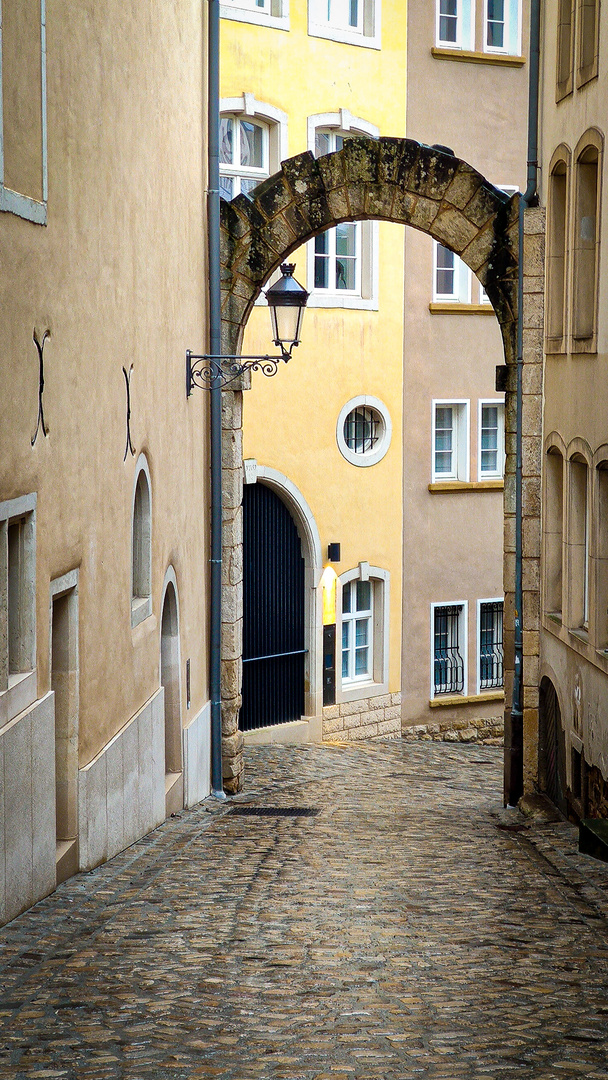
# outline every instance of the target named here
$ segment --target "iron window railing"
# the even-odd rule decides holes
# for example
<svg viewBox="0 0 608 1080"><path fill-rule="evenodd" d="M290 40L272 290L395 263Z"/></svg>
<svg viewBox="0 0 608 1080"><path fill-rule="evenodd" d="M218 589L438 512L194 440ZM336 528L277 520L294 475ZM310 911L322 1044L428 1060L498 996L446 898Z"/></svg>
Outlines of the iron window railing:
<svg viewBox="0 0 608 1080"><path fill-rule="evenodd" d="M503 601L480 603L479 642L480 689L502 688L504 682L503 669Z"/></svg>
<svg viewBox="0 0 608 1080"><path fill-rule="evenodd" d="M434 695L461 693L464 687L464 662L459 643L461 618L463 605L452 605L448 606L436 606L434 612Z"/></svg>

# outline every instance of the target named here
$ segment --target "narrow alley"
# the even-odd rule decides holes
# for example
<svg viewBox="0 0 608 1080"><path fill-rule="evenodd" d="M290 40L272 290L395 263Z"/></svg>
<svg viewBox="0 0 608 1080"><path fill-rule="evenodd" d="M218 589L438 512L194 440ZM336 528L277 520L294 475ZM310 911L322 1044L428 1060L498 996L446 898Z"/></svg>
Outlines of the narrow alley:
<svg viewBox="0 0 608 1080"><path fill-rule="evenodd" d="M526 823L518 811L501 810L502 751L494 747L409 743L397 741L295 748L267 747L248 750L246 794L223 804L210 800L178 815L96 871L75 876L0 932L0 1078L59 1077L93 1080L206 1077L227 1080L359 1080L420 1077L438 1080L559 1080L608 1078L608 867L576 853L576 828L565 823Z"/></svg>

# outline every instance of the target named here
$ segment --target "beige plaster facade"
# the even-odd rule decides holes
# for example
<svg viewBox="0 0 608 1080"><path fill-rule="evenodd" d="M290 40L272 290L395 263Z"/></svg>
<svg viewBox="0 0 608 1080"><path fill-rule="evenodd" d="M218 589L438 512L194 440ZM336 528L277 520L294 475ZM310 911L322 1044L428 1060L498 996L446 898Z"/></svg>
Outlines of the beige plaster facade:
<svg viewBox="0 0 608 1080"><path fill-rule="evenodd" d="M432 238L410 228L405 237L404 464L402 705L404 732L425 728L430 736L442 731L472 733L471 723L503 715L503 686L483 686L501 679L483 679L480 667L481 604L503 599L503 469L482 472L481 438L482 406L504 408L504 393L496 390L496 366L504 363L500 327L475 275L461 274L449 297L442 298ZM481 171L495 185L511 191L525 188L528 4L522 5L519 47L511 54L484 51L484 5L476 4L470 49L439 46L436 5L414 0L408 4L408 69L407 130L409 137L446 145ZM459 692L436 692L433 663L435 606L460 605L460 651L465 667ZM446 479L434 474L433 410L444 403L456 410L460 427L459 470Z"/></svg>
<svg viewBox="0 0 608 1080"><path fill-rule="evenodd" d="M550 0L543 7L542 47L540 196L547 215L546 308L544 326L543 494L543 535L541 569L540 686L541 711L539 728L530 728L525 761L527 786L547 791L563 810L573 816L608 816L608 660L606 562L608 432L606 422L608 340L605 314L608 301L604 143L608 110L608 12L599 3L566 5Z"/></svg>
<svg viewBox="0 0 608 1080"><path fill-rule="evenodd" d="M3 0L4 171L0 194L0 353L2 369L0 416L0 921L5 921L54 888L69 873L94 866L158 825L169 809L196 803L209 792L207 657L207 488L206 401L202 395L185 401L184 352L206 342L205 230L205 4L91 5L79 16L54 0L26 5ZM39 414L39 351L43 354L44 386Z"/></svg>

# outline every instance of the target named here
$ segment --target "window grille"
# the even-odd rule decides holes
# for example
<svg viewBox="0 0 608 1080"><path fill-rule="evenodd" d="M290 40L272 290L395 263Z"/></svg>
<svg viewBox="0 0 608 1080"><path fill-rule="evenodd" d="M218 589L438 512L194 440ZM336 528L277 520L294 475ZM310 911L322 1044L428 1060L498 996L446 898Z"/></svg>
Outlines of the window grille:
<svg viewBox="0 0 608 1080"><path fill-rule="evenodd" d="M480 689L501 688L503 683L503 601L480 603L479 645Z"/></svg>
<svg viewBox="0 0 608 1080"><path fill-rule="evenodd" d="M344 424L344 439L347 446L353 453L364 454L374 449L381 433L382 423L380 416L372 408L361 406L349 412Z"/></svg>
<svg viewBox="0 0 608 1080"><path fill-rule="evenodd" d="M461 693L464 687L464 664L459 642L463 605L435 606L434 614L434 695Z"/></svg>

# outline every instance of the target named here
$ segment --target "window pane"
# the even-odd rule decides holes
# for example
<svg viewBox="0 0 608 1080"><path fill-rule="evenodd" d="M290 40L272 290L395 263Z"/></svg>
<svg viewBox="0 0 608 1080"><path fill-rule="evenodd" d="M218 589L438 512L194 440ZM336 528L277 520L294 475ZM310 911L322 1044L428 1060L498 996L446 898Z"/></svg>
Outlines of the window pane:
<svg viewBox="0 0 608 1080"><path fill-rule="evenodd" d="M232 177L220 176L220 197L228 201L232 200L234 193L234 180Z"/></svg>
<svg viewBox="0 0 608 1080"><path fill-rule="evenodd" d="M355 291L356 272L355 259L345 258L336 258L336 289L342 290Z"/></svg>
<svg viewBox="0 0 608 1080"><path fill-rule="evenodd" d="M355 625L355 643L357 648L368 645L368 628L369 620L367 619L357 619Z"/></svg>
<svg viewBox="0 0 608 1080"><path fill-rule="evenodd" d="M315 157L320 157L330 152L330 134L327 132L323 132L317 131L315 134Z"/></svg>
<svg viewBox="0 0 608 1080"><path fill-rule="evenodd" d="M350 613L351 609L351 585L352 584L348 583L343 586L342 595L342 609L343 613Z"/></svg>
<svg viewBox="0 0 608 1080"><path fill-rule="evenodd" d="M355 28L358 24L359 0L350 0L349 9L349 25Z"/></svg>
<svg viewBox="0 0 608 1080"><path fill-rule="evenodd" d="M336 254L339 256L355 256L356 252L356 226L352 223L342 223L336 227Z"/></svg>
<svg viewBox="0 0 608 1080"><path fill-rule="evenodd" d="M364 675L368 673L369 669L368 659L369 653L369 648L362 648L360 649L356 649L355 654L355 675Z"/></svg>
<svg viewBox="0 0 608 1080"><path fill-rule="evenodd" d="M233 164L234 121L230 118L222 117L220 121L219 146L219 157L220 163L229 164Z"/></svg>
<svg viewBox="0 0 608 1080"><path fill-rule="evenodd" d="M440 0L439 37L441 41L452 43L457 43L457 23L458 19L457 10L457 0Z"/></svg>
<svg viewBox="0 0 608 1080"><path fill-rule="evenodd" d="M487 0L487 46L497 48L503 48L505 43L505 21L504 0Z"/></svg>
<svg viewBox="0 0 608 1080"><path fill-rule="evenodd" d="M371 604L371 586L369 581L357 581L357 611L365 611L370 610Z"/></svg>
<svg viewBox="0 0 608 1080"><path fill-rule="evenodd" d="M240 193L248 193L255 188L258 184L262 182L261 179L252 179L240 178Z"/></svg>
<svg viewBox="0 0 608 1080"><path fill-rule="evenodd" d="M349 633L350 623L345 621L342 626L342 678L348 678L349 674Z"/></svg>
<svg viewBox="0 0 608 1080"><path fill-rule="evenodd" d="M378 440L381 427L380 415L374 410L366 407L359 407L348 414L344 424L344 439L349 449L356 453L364 454L372 450Z"/></svg>
<svg viewBox="0 0 608 1080"><path fill-rule="evenodd" d="M315 256L315 263L314 286L317 289L329 289L329 258L321 256Z"/></svg>
<svg viewBox="0 0 608 1080"><path fill-rule="evenodd" d="M441 295L453 296L455 293L455 256L453 252L442 245L438 244L436 248L436 292Z"/></svg>
<svg viewBox="0 0 608 1080"><path fill-rule="evenodd" d="M263 159L263 130L260 126L249 121L240 121L240 139L241 143L240 152L240 163L244 166L259 168L263 168L264 164Z"/></svg>
<svg viewBox="0 0 608 1080"><path fill-rule="evenodd" d="M329 237L327 232L323 232L315 237L315 254L328 254L329 250Z"/></svg>

